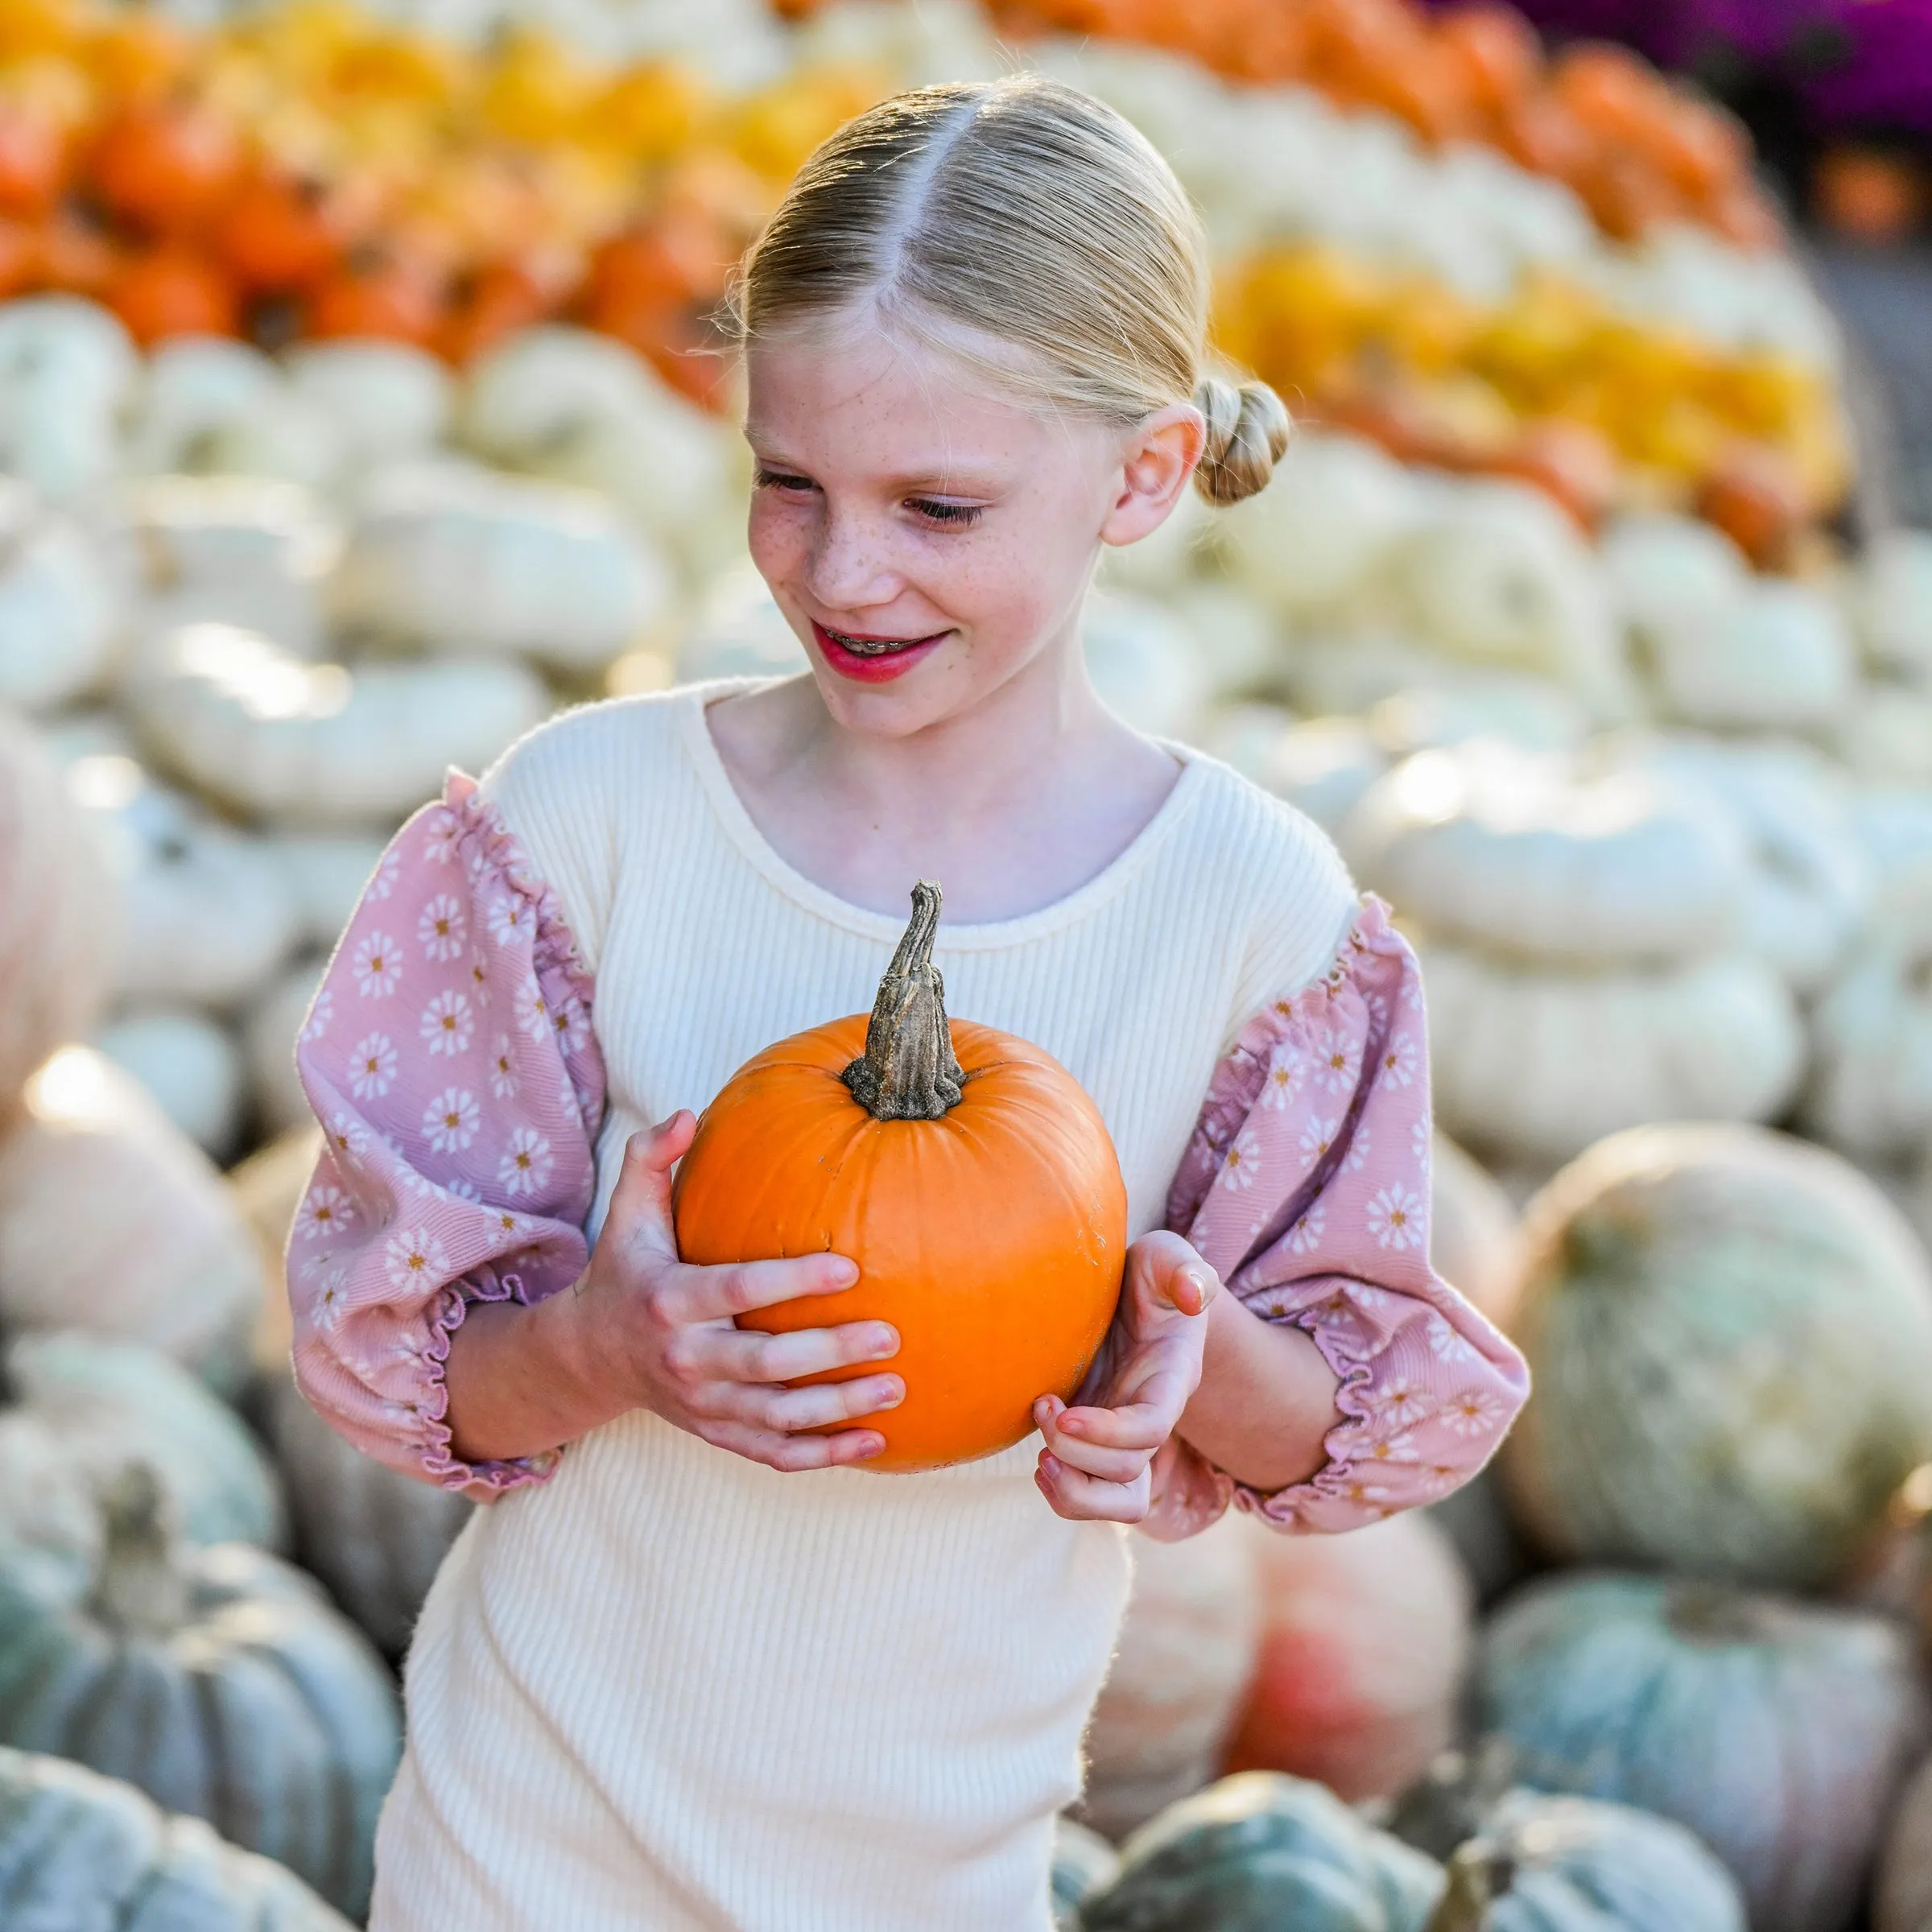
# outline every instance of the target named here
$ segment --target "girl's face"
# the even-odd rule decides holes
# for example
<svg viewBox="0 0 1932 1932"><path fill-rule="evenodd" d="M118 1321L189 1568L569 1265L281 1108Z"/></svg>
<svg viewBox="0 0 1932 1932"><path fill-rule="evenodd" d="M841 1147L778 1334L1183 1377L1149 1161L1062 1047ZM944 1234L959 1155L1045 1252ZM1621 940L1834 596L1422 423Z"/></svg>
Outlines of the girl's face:
<svg viewBox="0 0 1932 1932"><path fill-rule="evenodd" d="M748 437L758 467L749 527L751 555L810 658L825 702L839 724L883 737L905 737L970 709L1031 666L1057 679L1077 646L1079 613L1101 543L1136 541L1163 521L1199 459L1201 419L1186 405L1160 411L1128 431L1064 411L1057 418L996 396L960 362L873 328L851 327L763 339L748 353Z"/></svg>

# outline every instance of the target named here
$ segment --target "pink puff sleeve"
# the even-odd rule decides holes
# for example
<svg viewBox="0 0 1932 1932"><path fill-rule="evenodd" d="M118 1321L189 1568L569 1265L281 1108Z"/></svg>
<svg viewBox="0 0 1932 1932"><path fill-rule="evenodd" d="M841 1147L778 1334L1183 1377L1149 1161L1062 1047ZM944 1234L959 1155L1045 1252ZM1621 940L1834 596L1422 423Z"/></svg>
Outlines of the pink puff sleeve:
<svg viewBox="0 0 1932 1932"><path fill-rule="evenodd" d="M311 1404L351 1443L392 1468L483 1500L547 1475L555 1455L470 1465L452 1456L443 1373L452 1333L476 1300L537 1301L575 1281L588 1259L584 1225L594 1196L593 1141L604 1111L604 1065L591 1026L592 984L550 890L531 875L517 841L467 776L452 771L442 800L415 814L387 848L336 950L298 1038L295 1059L305 1094L328 1138L291 1233L287 1259L295 1379Z"/></svg>
<svg viewBox="0 0 1932 1932"><path fill-rule="evenodd" d="M1143 1530L1174 1541L1203 1529L1233 1501L1286 1531L1344 1531L1443 1496L1477 1471L1496 1448L1529 1393L1528 1368L1514 1347L1435 1272L1429 1260L1431 1124L1422 986L1415 957L1379 900L1369 896L1325 978L1251 1018L1214 1075L1195 1131L1170 1192L1166 1225L1185 1236L1251 1311L1309 1331L1338 1381L1339 1423L1326 1437L1327 1463L1307 1480L1267 1495L1239 1484L1174 1438L1155 1470L1157 1500Z"/></svg>

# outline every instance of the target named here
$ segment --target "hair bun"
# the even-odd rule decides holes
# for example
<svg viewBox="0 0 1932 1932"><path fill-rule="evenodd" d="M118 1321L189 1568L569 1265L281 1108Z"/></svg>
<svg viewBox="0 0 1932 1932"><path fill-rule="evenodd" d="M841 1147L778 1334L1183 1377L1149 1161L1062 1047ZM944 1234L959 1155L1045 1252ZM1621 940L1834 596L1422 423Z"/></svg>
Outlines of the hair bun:
<svg viewBox="0 0 1932 1932"><path fill-rule="evenodd" d="M1265 488L1290 443L1293 427L1288 411L1276 392L1265 383L1250 382L1236 386L1210 375L1198 382L1193 400L1204 419L1204 448L1194 478L1198 490L1212 502L1224 506L1240 502Z"/></svg>

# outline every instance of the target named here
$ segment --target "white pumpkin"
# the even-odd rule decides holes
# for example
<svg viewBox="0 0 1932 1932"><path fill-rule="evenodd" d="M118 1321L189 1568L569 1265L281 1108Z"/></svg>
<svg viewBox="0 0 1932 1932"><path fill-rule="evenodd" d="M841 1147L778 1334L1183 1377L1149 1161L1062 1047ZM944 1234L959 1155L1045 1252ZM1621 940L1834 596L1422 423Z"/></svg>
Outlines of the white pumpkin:
<svg viewBox="0 0 1932 1932"><path fill-rule="evenodd" d="M700 681L720 677L785 675L809 669L808 656L754 568L748 562L719 576L708 592L692 623L677 643L675 671L679 681Z"/></svg>
<svg viewBox="0 0 1932 1932"><path fill-rule="evenodd" d="M1366 793L1344 825L1340 844L1363 881L1433 931L1504 952L1579 964L1676 959L1724 945L1740 914L1745 864L1740 839L1722 811L1634 772L1588 774L1567 758L1525 753L1496 740L1422 752L1402 763Z"/></svg>
<svg viewBox="0 0 1932 1932"><path fill-rule="evenodd" d="M1090 1722L1086 1745L1089 1771L1078 1815L1106 1836L1118 1839L1174 1801L1212 1781L1258 1655L1261 1619L1259 1537L1264 1534L1240 1512L1230 1511L1203 1533L1176 1544L1133 1538L1133 1582L1114 1656Z"/></svg>
<svg viewBox="0 0 1932 1932"><path fill-rule="evenodd" d="M1431 1062L1438 1116L1446 1129L1470 1146L1537 1169L1562 1162L1608 1132L1657 1120L1771 1120L1792 1098L1803 1068L1806 1044L1802 1020L1786 985L1769 967L1744 953L1721 954L1650 968L1571 971L1428 942L1420 948L1430 1006Z"/></svg>
<svg viewBox="0 0 1932 1932"><path fill-rule="evenodd" d="M749 478L748 452L733 429L662 386L647 399L589 416L527 464L535 473L605 494L675 558L693 581L743 551Z"/></svg>
<svg viewBox="0 0 1932 1932"><path fill-rule="evenodd" d="M1264 491L1218 514L1212 532L1235 579L1283 617L1303 619L1340 613L1353 601L1420 514L1421 495L1404 466L1370 443L1351 437L1305 435L1294 443Z"/></svg>
<svg viewBox="0 0 1932 1932"><path fill-rule="evenodd" d="M621 419L650 407L662 385L642 357L612 337L567 325L547 325L522 331L480 358L472 368L459 401L456 427L460 440L488 458L515 467L531 466L561 451L599 419Z"/></svg>
<svg viewBox="0 0 1932 1932"><path fill-rule="evenodd" d="M1500 738L1530 751L1558 751L1579 747L1590 733L1589 720L1575 700L1560 687L1539 679L1497 675L1451 685L1434 684L1397 691L1369 708L1368 723L1375 738L1393 760L1418 751L1461 744L1475 738Z"/></svg>
<svg viewBox="0 0 1932 1932"><path fill-rule="evenodd" d="M77 522L43 505L26 485L0 478L0 703L37 712L71 702L97 689L112 671L123 640L124 584L101 543Z"/></svg>
<svg viewBox="0 0 1932 1932"><path fill-rule="evenodd" d="M1875 786L1855 791L1849 802L1849 820L1874 880L1870 917L1876 924L1894 919L1915 919L1922 913L1932 914L1932 789Z"/></svg>
<svg viewBox="0 0 1932 1932"><path fill-rule="evenodd" d="M430 352L407 344L371 339L299 343L287 353L283 364L291 393L317 408L332 422L351 460L359 464L389 460L431 448L441 442L450 424L454 403L454 389L447 366Z"/></svg>
<svg viewBox="0 0 1932 1932"><path fill-rule="evenodd" d="M267 839L268 853L282 870L296 906L298 943L304 947L331 949L342 933L382 854L386 840L377 834L300 834L277 832Z"/></svg>
<svg viewBox="0 0 1932 1932"><path fill-rule="evenodd" d="M397 487L362 510L352 527L330 593L336 621L389 644L469 656L527 654L568 672L597 673L667 616L674 590L670 570L657 551L599 495L570 485L523 479L444 478Z"/></svg>
<svg viewBox="0 0 1932 1932"><path fill-rule="evenodd" d="M1598 552L1612 602L1640 663L1655 664L1675 639L1719 634L1745 609L1754 588L1751 567L1743 551L1727 534L1700 518L1661 512L1623 517L1609 525Z"/></svg>
<svg viewBox="0 0 1932 1932"><path fill-rule="evenodd" d="M1281 641L1277 679L1282 693L1294 708L1310 717L1365 712L1389 696L1411 690L1461 689L1496 681L1502 675L1455 663L1419 639L1380 621L1290 629Z"/></svg>
<svg viewBox="0 0 1932 1932"><path fill-rule="evenodd" d="M1158 737L1185 737L1195 731L1205 714L1211 692L1207 663L1188 629L1167 609L1153 600L1096 591L1088 597L1081 631L1088 674L1104 704L1137 730Z"/></svg>
<svg viewBox="0 0 1932 1932"><path fill-rule="evenodd" d="M323 583L341 547L341 530L311 491L295 483L263 478L171 475L139 481L122 493L125 536L142 589L136 618L144 636L190 621L219 621L258 630L303 658L319 655L324 642Z"/></svg>
<svg viewBox="0 0 1932 1932"><path fill-rule="evenodd" d="M122 323L103 307L76 297L48 295L0 303L0 471L19 477L53 497L75 497L111 477L118 464L118 420L132 393L140 369L138 353Z"/></svg>
<svg viewBox="0 0 1932 1932"><path fill-rule="evenodd" d="M1845 713L1828 733L1832 749L1860 778L1880 785L1901 785L1932 790L1932 692L1898 682L1871 682L1860 688Z"/></svg>
<svg viewBox="0 0 1932 1932"><path fill-rule="evenodd" d="M1932 908L1918 905L1889 907L1852 949L1843 972L1812 1009L1813 1067L1801 1113L1806 1131L1862 1159L1904 1159L1932 1145Z"/></svg>
<svg viewBox="0 0 1932 1932"><path fill-rule="evenodd" d="M184 1009L151 1008L125 1013L98 1032L94 1042L98 1050L139 1080L173 1124L218 1162L232 1156L238 1143L246 1104L244 1064L240 1045L233 1032L204 1013Z"/></svg>
<svg viewBox="0 0 1932 1932"><path fill-rule="evenodd" d="M439 790L448 765L479 770L551 708L545 689L533 672L515 663L365 663L356 667L305 663L258 635L227 625L196 623L162 634L138 653L127 682L129 704L142 742L158 764L238 811L300 826L390 825Z"/></svg>
<svg viewBox="0 0 1932 1932"><path fill-rule="evenodd" d="M324 402L284 385L263 396L248 410L209 432L203 449L204 466L211 471L291 481L325 494L336 489L353 471L355 460L345 427Z"/></svg>
<svg viewBox="0 0 1932 1932"><path fill-rule="evenodd" d="M1653 638L1650 669L1659 704L1674 720L1714 729L1813 729L1846 712L1856 692L1856 657L1844 617L1827 591L1811 584L1767 579L1755 584L1742 605L1728 618L1704 629L1677 625Z"/></svg>
<svg viewBox="0 0 1932 1932"><path fill-rule="evenodd" d="M141 374L122 452L123 467L136 477L206 471L210 466L214 443L221 432L275 398L283 388L282 377L272 358L246 344L225 337L188 335L161 342L147 357Z"/></svg>
<svg viewBox="0 0 1932 1932"><path fill-rule="evenodd" d="M1747 857L1738 936L1744 947L1773 966L1801 993L1814 993L1827 981L1860 925L1873 891L1871 871L1852 826L1839 771L1820 755L1798 745L1727 741L1686 733L1624 740L1606 749L1616 766L1654 772L1670 785L1702 797L1736 826Z"/></svg>
<svg viewBox="0 0 1932 1932"><path fill-rule="evenodd" d="M1201 748L1257 784L1265 784L1267 770L1280 740L1298 723L1294 713L1279 704L1258 700L1212 707L1202 722L1197 737Z"/></svg>
<svg viewBox="0 0 1932 1932"><path fill-rule="evenodd" d="M1300 810L1332 836L1337 834L1357 803L1388 769L1389 758L1364 720L1351 716L1323 716L1292 725L1279 734L1255 775L1257 782Z"/></svg>
<svg viewBox="0 0 1932 1932"><path fill-rule="evenodd" d="M1185 583L1161 601L1191 636L1211 695L1224 700L1276 689L1285 658L1283 633L1271 613L1256 600L1224 580Z"/></svg>
<svg viewBox="0 0 1932 1932"><path fill-rule="evenodd" d="M1932 683L1932 530L1897 527L1880 531L1872 539L1846 584L1847 605L1856 633L1868 661L1883 672Z"/></svg>
<svg viewBox="0 0 1932 1932"><path fill-rule="evenodd" d="M1470 662L1543 675L1572 691L1595 718L1609 721L1631 715L1633 698L1608 595L1591 548L1559 509L1542 493L1526 485L1497 481L1468 484L1446 496L1391 555L1389 590L1397 613L1412 634Z"/></svg>
<svg viewBox="0 0 1932 1932"><path fill-rule="evenodd" d="M92 1029L106 993L109 966L114 948L115 895L87 819L68 795L63 771L34 729L0 706L0 1120L11 1113L27 1076L60 1041Z"/></svg>
<svg viewBox="0 0 1932 1932"><path fill-rule="evenodd" d="M249 1090L258 1118L265 1131L275 1135L311 1124L314 1118L297 1075L295 1057L296 1042L327 965L327 953L311 951L296 960L261 996L245 1016L242 1029Z"/></svg>
<svg viewBox="0 0 1932 1932"><path fill-rule="evenodd" d="M233 1390L247 1372L250 1336L265 1286L255 1245L218 1170L167 1117L137 1080L93 1049L74 1045L59 1051L27 1083L20 1122L0 1142L0 1322L10 1329L77 1328L146 1343L194 1370L219 1390Z"/></svg>
<svg viewBox="0 0 1932 1932"><path fill-rule="evenodd" d="M247 998L271 976L294 943L297 913L281 875L262 842L221 822L190 799L155 782L130 758L107 753L81 756L66 768L68 795L85 810L112 881L120 930L111 954L114 989L126 1001L221 1006Z"/></svg>

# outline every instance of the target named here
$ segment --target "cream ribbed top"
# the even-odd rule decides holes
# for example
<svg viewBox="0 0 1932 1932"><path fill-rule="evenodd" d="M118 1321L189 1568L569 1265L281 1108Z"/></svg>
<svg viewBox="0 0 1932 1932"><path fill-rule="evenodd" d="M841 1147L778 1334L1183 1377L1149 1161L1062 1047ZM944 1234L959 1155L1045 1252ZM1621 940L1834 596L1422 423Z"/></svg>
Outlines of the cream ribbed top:
<svg viewBox="0 0 1932 1932"><path fill-rule="evenodd" d="M1049 1823L1080 1786L1079 1739L1112 1650L1130 1571L1127 1532L1054 1516L1032 1482L1038 1437L977 1464L910 1476L836 1469L782 1476L636 1411L569 1447L553 1480L480 1509L436 1579L407 1666L408 1749L379 1835L375 1932L1046 1932ZM609 1080L590 1232L596 1233L631 1132L683 1106L700 1110L742 1062L778 1038L868 1007L904 921L848 905L790 868L753 826L712 745L703 708L730 687L708 686L571 712L520 741L482 786L559 901L597 982L593 1018ZM939 929L949 1010L1042 1045L1084 1082L1109 1125L1127 1183L1132 1234L1155 1228L1213 1067L1249 1012L1326 968L1356 909L1347 872L1319 830L1214 760L1174 747L1183 765L1169 797L1126 850L1076 892L1022 919Z"/></svg>

